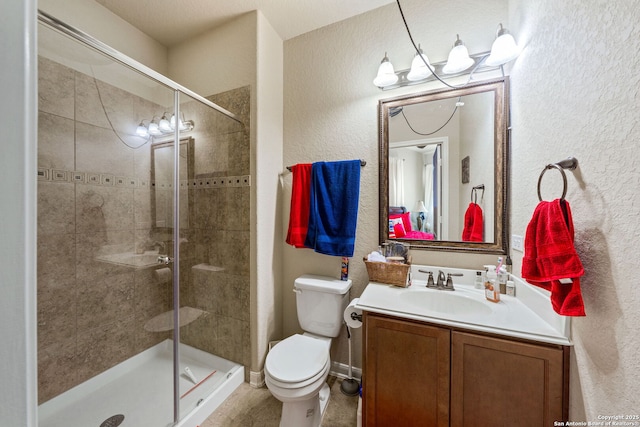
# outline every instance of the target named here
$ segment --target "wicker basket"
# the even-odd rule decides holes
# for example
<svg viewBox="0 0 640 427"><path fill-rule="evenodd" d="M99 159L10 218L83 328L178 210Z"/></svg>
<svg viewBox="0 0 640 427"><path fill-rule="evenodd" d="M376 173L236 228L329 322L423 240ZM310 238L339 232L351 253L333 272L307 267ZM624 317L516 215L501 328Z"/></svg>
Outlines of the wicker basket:
<svg viewBox="0 0 640 427"><path fill-rule="evenodd" d="M410 260L408 264L381 262L372 262L364 258L363 260L365 263L370 282L374 282L395 285L395 286L406 287L410 285L410 277L409 273L410 269Z"/></svg>

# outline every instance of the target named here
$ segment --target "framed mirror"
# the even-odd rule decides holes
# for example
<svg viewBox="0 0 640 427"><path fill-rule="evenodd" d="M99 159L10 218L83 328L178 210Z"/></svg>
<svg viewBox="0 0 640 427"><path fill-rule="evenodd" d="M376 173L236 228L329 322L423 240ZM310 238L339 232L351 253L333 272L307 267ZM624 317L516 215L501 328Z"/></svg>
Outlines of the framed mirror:
<svg viewBox="0 0 640 427"><path fill-rule="evenodd" d="M156 142L151 145L151 196L151 205L152 227L156 229L172 229L173 225L174 199L173 195L174 173L174 142L170 140L165 142ZM194 178L194 141L193 137L180 138L179 151L179 168L181 188L180 198L181 212L190 212L182 208L188 208L189 202L188 182ZM186 229L190 223L187 215L180 215L180 226Z"/></svg>
<svg viewBox="0 0 640 427"><path fill-rule="evenodd" d="M443 89L380 100L378 108L379 118L379 162L380 214L379 235L380 241L397 240L410 244L412 249L438 250L506 254L508 233L507 207L509 158L508 135L508 77L470 84L455 89Z"/></svg>

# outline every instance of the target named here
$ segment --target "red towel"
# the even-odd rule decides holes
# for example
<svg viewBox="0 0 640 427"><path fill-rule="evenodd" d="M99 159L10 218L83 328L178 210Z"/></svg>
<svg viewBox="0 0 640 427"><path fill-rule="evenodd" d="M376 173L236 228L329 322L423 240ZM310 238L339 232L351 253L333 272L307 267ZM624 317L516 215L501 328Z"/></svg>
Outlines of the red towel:
<svg viewBox="0 0 640 427"><path fill-rule="evenodd" d="M538 204L527 227L525 238L525 250L522 267L522 276L527 282L550 291L553 309L559 314L567 316L585 316L584 304L581 293L579 277L584 274L584 269L574 246L574 231L571 212L569 204L566 200L557 199L551 202L543 201ZM571 279L572 283L560 283L568 281L563 279Z"/></svg>
<svg viewBox="0 0 640 427"><path fill-rule="evenodd" d="M302 248L306 247L304 243L306 238L308 226L310 202L311 176L312 163L298 164L291 167L292 173L292 189L290 215L289 225L286 242L298 248Z"/></svg>
<svg viewBox="0 0 640 427"><path fill-rule="evenodd" d="M483 242L483 215L481 207L477 204L472 202L469 205L464 218L464 227L462 237L462 241Z"/></svg>

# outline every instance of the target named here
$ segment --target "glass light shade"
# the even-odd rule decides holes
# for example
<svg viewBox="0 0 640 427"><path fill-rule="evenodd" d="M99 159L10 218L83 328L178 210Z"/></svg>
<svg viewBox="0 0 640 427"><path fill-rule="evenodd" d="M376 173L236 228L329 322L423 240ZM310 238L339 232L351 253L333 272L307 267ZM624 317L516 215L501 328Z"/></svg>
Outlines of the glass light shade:
<svg viewBox="0 0 640 427"><path fill-rule="evenodd" d="M505 29L503 29L500 23L500 29L498 33L498 36L493 43L489 57L486 59L485 64L489 66L497 66L502 65L516 58L520 52L512 35Z"/></svg>
<svg viewBox="0 0 640 427"><path fill-rule="evenodd" d="M193 130L194 126L194 121L192 120L188 120L186 121L180 121L180 130L183 131L189 131Z"/></svg>
<svg viewBox="0 0 640 427"><path fill-rule="evenodd" d="M137 126L136 131L136 135L145 138L149 136L149 133L147 129L142 122Z"/></svg>
<svg viewBox="0 0 640 427"><path fill-rule="evenodd" d="M469 56L468 50L464 44L458 44L453 47L449 54L447 62L441 71L446 74L455 74L463 71L467 69L472 66L475 62Z"/></svg>
<svg viewBox="0 0 640 427"><path fill-rule="evenodd" d="M429 61L427 56L421 51L419 55L417 52L412 61L411 69L407 75L407 79L411 81L417 81L422 80L430 76L432 73L431 65Z"/></svg>
<svg viewBox="0 0 640 427"><path fill-rule="evenodd" d="M379 87L383 87L391 85L397 83L398 77L395 73L393 66L389 61L389 60L385 53L385 56L380 64L376 78L373 80L373 84Z"/></svg>
<svg viewBox="0 0 640 427"><path fill-rule="evenodd" d="M171 126L169 120L167 120L166 115L163 115L163 116L158 124L158 127L161 132L170 132L172 131Z"/></svg>
<svg viewBox="0 0 640 427"><path fill-rule="evenodd" d="M162 133L159 129L158 123L155 120L151 122L148 127L148 133L153 136L157 136L162 134Z"/></svg>

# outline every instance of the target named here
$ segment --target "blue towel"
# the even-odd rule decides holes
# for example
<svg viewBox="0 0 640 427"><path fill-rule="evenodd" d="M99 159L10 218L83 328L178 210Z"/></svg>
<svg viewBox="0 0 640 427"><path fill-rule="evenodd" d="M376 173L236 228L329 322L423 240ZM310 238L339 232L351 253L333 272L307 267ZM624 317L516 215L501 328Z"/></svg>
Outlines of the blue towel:
<svg viewBox="0 0 640 427"><path fill-rule="evenodd" d="M317 162L312 164L312 172L310 196L310 208L308 228L305 245L319 253L330 255L346 257L352 257L354 252L359 197L361 160L351 160L349 161L327 162Z"/></svg>

